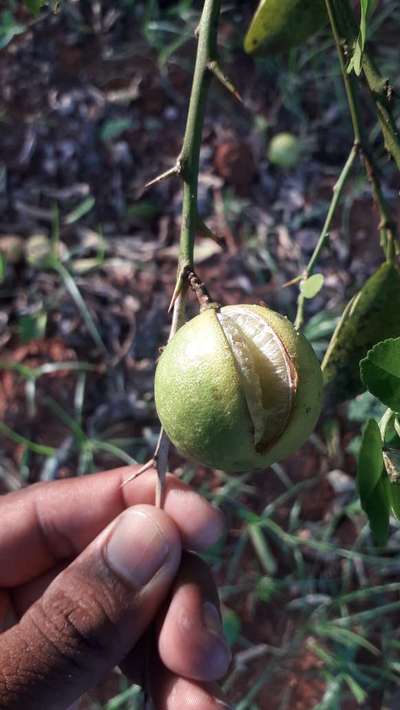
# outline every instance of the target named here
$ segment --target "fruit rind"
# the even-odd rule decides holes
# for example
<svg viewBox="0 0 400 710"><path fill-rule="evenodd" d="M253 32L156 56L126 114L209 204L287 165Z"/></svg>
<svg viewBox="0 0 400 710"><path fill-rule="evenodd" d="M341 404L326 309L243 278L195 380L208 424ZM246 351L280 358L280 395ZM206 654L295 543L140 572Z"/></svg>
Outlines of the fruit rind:
<svg viewBox="0 0 400 710"><path fill-rule="evenodd" d="M262 318L274 331L282 342L298 376L291 414L282 435L261 453L255 449L253 429L235 360L228 342L218 321L216 311L211 309L203 312L183 326L162 353L157 367L155 381L155 396L157 411L165 431L180 452L187 458L211 467L231 471L241 471L264 468L280 460L301 446L314 427L320 412L322 393L322 379L318 361L311 347L304 337L296 332L292 324L285 318L262 306L226 306L221 311L227 315L234 313L236 308L246 309Z"/></svg>
<svg viewBox="0 0 400 710"><path fill-rule="evenodd" d="M324 0L261 0L245 37L244 44L245 51L250 54L261 51L272 52L284 52L301 44L322 27L328 20Z"/></svg>
<svg viewBox="0 0 400 710"><path fill-rule="evenodd" d="M395 265L385 262L368 279L361 290L348 303L336 328L322 362L322 370L329 400L333 403L351 398L359 394L365 389L360 378L359 362L376 343L391 338L400 336L400 271Z"/></svg>

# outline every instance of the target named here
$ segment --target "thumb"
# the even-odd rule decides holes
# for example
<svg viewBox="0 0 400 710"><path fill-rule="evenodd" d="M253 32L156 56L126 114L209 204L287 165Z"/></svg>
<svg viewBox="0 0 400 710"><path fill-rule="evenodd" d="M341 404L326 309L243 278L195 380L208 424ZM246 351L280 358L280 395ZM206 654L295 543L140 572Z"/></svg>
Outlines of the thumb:
<svg viewBox="0 0 400 710"><path fill-rule="evenodd" d="M181 549L179 534L172 520L162 511L148 505L141 505L129 509L123 513L86 548L84 552L56 577L39 600L34 603L22 618L19 623L0 637L0 706L12 710L26 707L30 710L45 710L66 708L85 691L99 682L105 673L119 663L143 633L163 601L179 566Z"/></svg>

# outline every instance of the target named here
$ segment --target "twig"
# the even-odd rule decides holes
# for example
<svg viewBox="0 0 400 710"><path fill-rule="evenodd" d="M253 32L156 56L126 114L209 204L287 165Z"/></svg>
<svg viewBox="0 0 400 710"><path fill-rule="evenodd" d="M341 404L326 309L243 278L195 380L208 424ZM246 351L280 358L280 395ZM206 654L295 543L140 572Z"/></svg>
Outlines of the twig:
<svg viewBox="0 0 400 710"><path fill-rule="evenodd" d="M200 151L207 93L212 73L210 69L217 60L217 33L220 8L220 0L205 0L199 25L196 34L198 38L197 52L183 145L175 166L148 184L147 187L175 174L180 175L183 181L183 200L180 239L180 248L176 283L169 310L173 311L169 342L185 320L185 299L188 283L188 277L193 271L194 240L199 227L198 204L198 180ZM161 429L154 457L123 483L124 486L154 466L157 470L156 505L162 507L164 498L165 478L168 465L169 442L166 433Z"/></svg>
<svg viewBox="0 0 400 710"><path fill-rule="evenodd" d="M381 237L381 243L388 261L393 261L395 257L395 248L396 232L395 223L391 220L389 207L383 195L376 165L368 147L368 143L365 137L361 120L356 86L354 76L348 74L343 49L343 42L341 38L343 19L342 9L347 5L347 0L340 0L340 9L339 13L341 22L338 22L337 13L337 3L333 0L325 0L327 10L338 55L353 127L354 143L346 162L333 189L333 194L324 225L318 242L302 277L302 282L312 275L317 260L329 237L329 231L344 187L358 153L362 155L367 175L372 187L373 197L380 216L379 229ZM298 298L295 326L299 331L303 325L305 298L301 291ZM354 19L351 14L347 21L354 26Z"/></svg>
<svg viewBox="0 0 400 710"><path fill-rule="evenodd" d="M386 148L394 160L400 170L400 133L397 127L392 108L394 92L388 80L382 76L371 55L368 46L364 46L361 63L362 69L371 98L375 105ZM333 0L334 8L340 30L340 34L350 46L353 46L358 34L358 30L353 10L348 0Z"/></svg>
<svg viewBox="0 0 400 710"><path fill-rule="evenodd" d="M321 234L313 253L303 274L303 281L311 276L317 261L323 248L328 240L333 219L346 182L356 158L358 150L358 146L354 144L344 165L338 179L333 188L333 193L332 198ZM300 330L303 324L304 318L304 307L305 299L304 295L300 292L297 305L297 313L295 321L295 329Z"/></svg>
<svg viewBox="0 0 400 710"><path fill-rule="evenodd" d="M374 201L378 209L380 217L379 227L381 238L381 245L389 262L394 260L396 231L395 223L390 216L390 210L384 197L378 175L378 170L368 144L360 114L360 109L355 78L354 74L348 74L343 49L343 43L340 33L340 25L335 7L334 0L326 0L326 6L338 55L352 122L355 142L359 147L364 163L368 178L371 183Z"/></svg>

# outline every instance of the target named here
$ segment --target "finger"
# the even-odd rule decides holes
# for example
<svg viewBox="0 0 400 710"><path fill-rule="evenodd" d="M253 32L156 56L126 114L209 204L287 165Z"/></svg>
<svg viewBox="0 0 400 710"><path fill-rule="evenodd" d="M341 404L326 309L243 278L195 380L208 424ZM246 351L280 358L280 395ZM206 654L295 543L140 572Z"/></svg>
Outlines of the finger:
<svg viewBox="0 0 400 710"><path fill-rule="evenodd" d="M56 577L68 566L68 562L64 562L56 565L50 570L24 584L8 591L16 613L16 620L22 617L25 612L39 599L47 588Z"/></svg>
<svg viewBox="0 0 400 710"><path fill-rule="evenodd" d="M152 677L152 696L156 710L233 710L233 707L224 699L220 690L215 684L211 684L201 683L183 678L173 674L165 668L158 670Z"/></svg>
<svg viewBox="0 0 400 710"><path fill-rule="evenodd" d="M7 630L15 623L17 619L15 611L13 604L9 595L6 591L0 590L0 634Z"/></svg>
<svg viewBox="0 0 400 710"><path fill-rule="evenodd" d="M127 486L121 488L121 483L132 474L133 467L126 467L98 474L48 483L39 483L22 490L8 494L0 498L0 587L11 587L19 585L45 572L59 562L71 559L82 551L100 532L111 521L127 507L142 503L153 503L156 475L154 471L148 472ZM167 479L165 510L172 517L180 532L184 545L191 549L201 550L216 542L222 534L223 526L221 514L188 486L170 474ZM8 564L11 558L14 565Z"/></svg>
<svg viewBox="0 0 400 710"><path fill-rule="evenodd" d="M194 555L186 553L184 556L159 633L158 649L161 660L165 666L178 675L197 680L212 681L220 678L227 672L231 658L229 646L224 638L217 591L208 567L201 559Z"/></svg>
<svg viewBox="0 0 400 710"><path fill-rule="evenodd" d="M28 610L19 623L0 637L0 706L12 710L28 707L32 710L55 707L59 710L67 707L88 689L92 687L121 660L151 622L164 599L179 566L181 549L179 532L169 516L152 506L141 505L131 508L123 513L68 567L54 580L40 599Z"/></svg>

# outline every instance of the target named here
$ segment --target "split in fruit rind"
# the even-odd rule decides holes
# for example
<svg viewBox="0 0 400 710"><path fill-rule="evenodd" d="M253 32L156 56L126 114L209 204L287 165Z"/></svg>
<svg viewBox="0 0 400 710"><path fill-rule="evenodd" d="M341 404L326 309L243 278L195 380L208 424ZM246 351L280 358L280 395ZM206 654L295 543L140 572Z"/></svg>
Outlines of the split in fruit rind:
<svg viewBox="0 0 400 710"><path fill-rule="evenodd" d="M180 452L188 458L208 466L229 471L240 471L263 468L283 458L301 446L314 427L321 409L322 381L319 364L311 347L303 336L298 333L287 319L263 306L227 306L219 312L231 318L238 309L263 320L281 342L289 362L292 375L290 386L292 398L289 415L285 418L284 431L273 433L274 441L261 441L256 446L254 421L250 415L237 362L214 309L207 310L183 326L164 350L157 367L155 381L155 395L157 411L165 431Z"/></svg>
<svg viewBox="0 0 400 710"><path fill-rule="evenodd" d="M324 0L261 0L245 37L244 44L245 51L251 54L259 51L276 52L284 52L301 44L327 23L328 19Z"/></svg>
<svg viewBox="0 0 400 710"><path fill-rule="evenodd" d="M217 315L218 320L229 343L237 367L242 390L254 428L254 446L257 451L263 452L284 430L290 417L297 383L296 373L282 342L262 317L246 308L237 307L229 312L223 308Z"/></svg>

